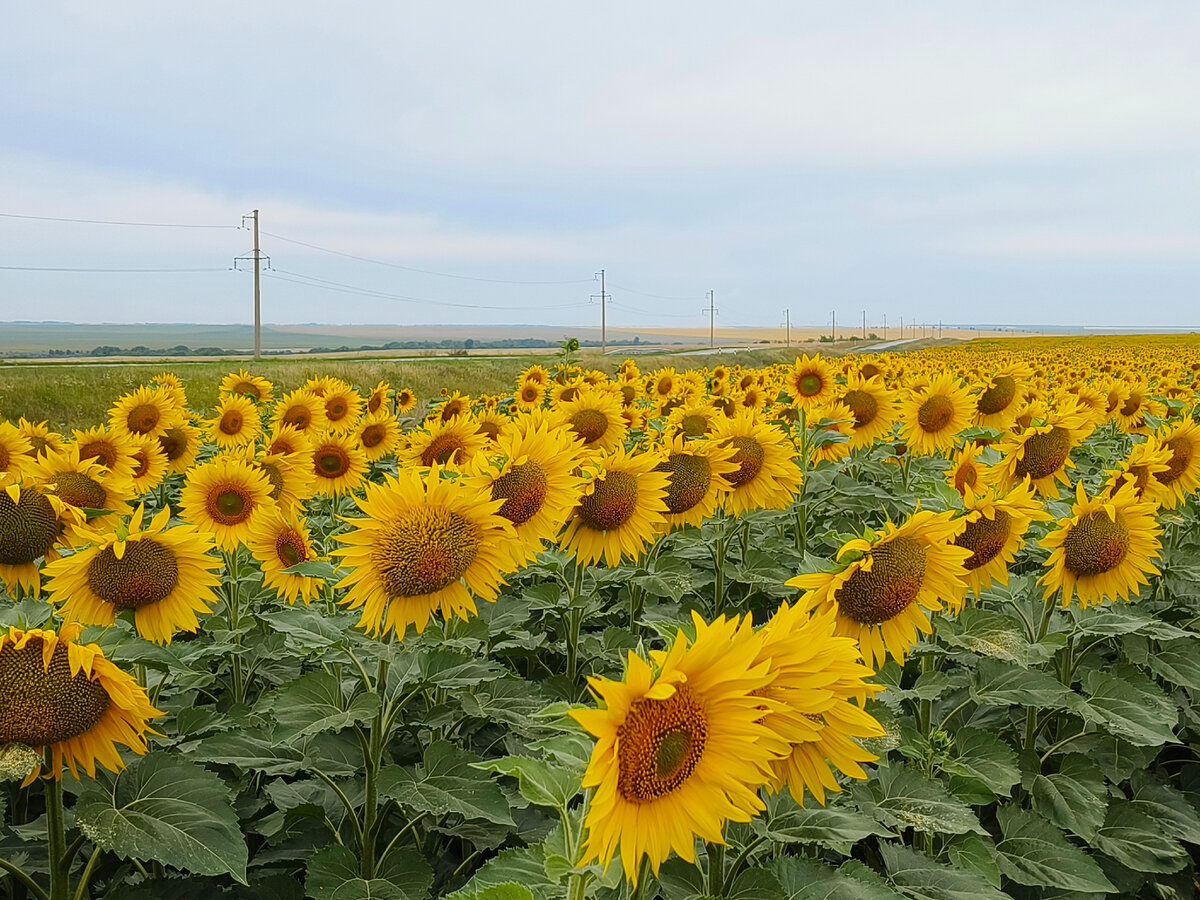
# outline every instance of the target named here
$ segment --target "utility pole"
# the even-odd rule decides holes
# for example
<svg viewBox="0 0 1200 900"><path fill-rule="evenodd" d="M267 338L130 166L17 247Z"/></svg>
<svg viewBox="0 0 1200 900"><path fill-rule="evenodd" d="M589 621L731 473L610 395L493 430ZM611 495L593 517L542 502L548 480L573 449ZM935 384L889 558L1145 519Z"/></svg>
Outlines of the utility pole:
<svg viewBox="0 0 1200 900"><path fill-rule="evenodd" d="M242 217L242 227L245 227L246 219L252 219L253 248L251 257L241 256L235 258L234 263L235 270L239 261L252 259L254 264L253 277L254 315L254 360L261 360L261 264L264 259L270 264L270 259L262 254L260 244L259 219L259 210L255 208L250 215Z"/></svg>
<svg viewBox="0 0 1200 900"><path fill-rule="evenodd" d="M938 331L938 336L940 340L942 337L942 320L939 320Z"/></svg>
<svg viewBox="0 0 1200 900"><path fill-rule="evenodd" d="M831 311L831 342L836 343L836 310Z"/></svg>
<svg viewBox="0 0 1200 900"><path fill-rule="evenodd" d="M599 298L601 309L601 330L602 356L606 354L606 305L608 298L605 288L605 270L601 269L597 274L601 281L601 291ZM597 295L592 295L593 299Z"/></svg>
<svg viewBox="0 0 1200 900"><path fill-rule="evenodd" d="M715 347L715 291L709 290L706 295L710 305L704 310L709 313L710 319L710 348Z"/></svg>

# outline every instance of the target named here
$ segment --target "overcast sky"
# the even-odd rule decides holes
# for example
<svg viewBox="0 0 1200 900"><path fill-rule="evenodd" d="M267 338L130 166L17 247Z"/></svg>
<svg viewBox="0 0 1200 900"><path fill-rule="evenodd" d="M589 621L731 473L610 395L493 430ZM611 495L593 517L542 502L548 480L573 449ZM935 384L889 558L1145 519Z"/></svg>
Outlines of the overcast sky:
<svg viewBox="0 0 1200 900"><path fill-rule="evenodd" d="M262 282L265 322L590 323L599 319L594 272L608 270L609 323L636 326L704 324L705 291L714 291L722 325L796 324L888 318L1017 324L1200 326L1200 5L1182 2L830 3L764 2L356 2L9 3L0 40L0 214L236 227L257 206L273 269ZM79 225L0 216L0 267L216 270L197 272L31 272L0 268L0 320L244 322L251 320L251 277L225 269L251 247L247 230ZM392 265L350 259L305 244Z"/></svg>

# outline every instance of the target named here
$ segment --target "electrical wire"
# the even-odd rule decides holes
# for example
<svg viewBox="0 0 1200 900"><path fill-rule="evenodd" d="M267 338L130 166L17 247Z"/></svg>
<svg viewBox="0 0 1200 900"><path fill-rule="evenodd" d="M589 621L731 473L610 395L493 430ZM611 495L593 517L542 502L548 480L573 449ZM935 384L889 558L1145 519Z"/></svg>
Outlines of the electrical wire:
<svg viewBox="0 0 1200 900"><path fill-rule="evenodd" d="M482 282L519 285L556 285L590 283L596 279L582 279L558 281L521 281L473 276L441 272L408 266L370 258L335 250L314 244L290 238L274 233L262 231L262 235L319 251L355 260L417 273L466 280Z"/></svg>
<svg viewBox="0 0 1200 900"><path fill-rule="evenodd" d="M613 283L610 280L609 284L614 288L636 294L657 299L683 301L693 302L700 299L699 297L675 296L664 295L646 292Z"/></svg>
<svg viewBox="0 0 1200 900"><path fill-rule="evenodd" d="M240 230L240 226L215 224L171 223L143 222L87 219L0 213L0 217L18 219L86 224L96 224L120 226L205 229L227 229Z"/></svg>
<svg viewBox="0 0 1200 900"><path fill-rule="evenodd" d="M0 265L0 270L42 272L110 273L193 273L204 272L233 271L231 267L219 268L215 267L197 268L86 268L14 266Z"/></svg>
<svg viewBox="0 0 1200 900"><path fill-rule="evenodd" d="M614 301L610 301L610 305L625 311L649 317L658 317L660 316L678 318L697 318L701 313L689 314L670 313L657 311L649 312L621 304Z"/></svg>

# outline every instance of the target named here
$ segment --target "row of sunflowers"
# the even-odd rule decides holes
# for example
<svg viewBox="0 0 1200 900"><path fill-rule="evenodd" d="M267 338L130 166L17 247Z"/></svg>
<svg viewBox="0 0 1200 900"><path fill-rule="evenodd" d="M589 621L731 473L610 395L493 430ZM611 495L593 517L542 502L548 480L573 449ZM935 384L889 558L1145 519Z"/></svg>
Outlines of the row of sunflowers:
<svg viewBox="0 0 1200 900"><path fill-rule="evenodd" d="M0 577L10 598L0 641L0 771L10 778L0 860L9 897L479 897L952 897L1191 894L1200 828L1198 589L1194 497L1200 487L1199 348L1175 338L1135 346L1085 342L967 347L914 354L644 373L629 359L612 376L565 360L526 368L508 396L444 393L419 409L413 391L317 376L288 393L244 369L224 378L215 410L190 410L183 381L168 372L116 399L105 423L66 435L22 418L0 422Z"/></svg>

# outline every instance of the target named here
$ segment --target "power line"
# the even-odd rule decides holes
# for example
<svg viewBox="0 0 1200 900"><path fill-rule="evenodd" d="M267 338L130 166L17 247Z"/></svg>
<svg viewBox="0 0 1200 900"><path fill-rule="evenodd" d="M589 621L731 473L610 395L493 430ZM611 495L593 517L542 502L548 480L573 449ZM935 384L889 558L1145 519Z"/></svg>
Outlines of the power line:
<svg viewBox="0 0 1200 900"><path fill-rule="evenodd" d="M30 220L103 225L143 227L210 229L230 229L239 230L239 226L216 224L170 223L103 220L71 218L4 213L0 213L0 217Z"/></svg>
<svg viewBox="0 0 1200 900"><path fill-rule="evenodd" d="M693 314L670 313L655 311L646 311L619 303L615 301L610 301L611 305L622 310L649 317L660 317L658 316L681 318L694 318Z"/></svg>
<svg viewBox="0 0 1200 900"><path fill-rule="evenodd" d="M413 267L361 256L327 248L322 246L263 231L263 235L279 240L338 256L397 269L423 274L481 282L520 285L558 285L588 283L595 279L581 279L558 281L521 281L473 276L442 272Z"/></svg>
<svg viewBox="0 0 1200 900"><path fill-rule="evenodd" d="M21 271L52 272L105 273L192 273L205 272L232 271L231 267L181 268L89 268L55 267L7 266L0 266L2 270Z"/></svg>
<svg viewBox="0 0 1200 900"><path fill-rule="evenodd" d="M693 302L697 297L673 296L651 293L634 289L622 285L614 284L617 289L640 295L657 299Z"/></svg>

